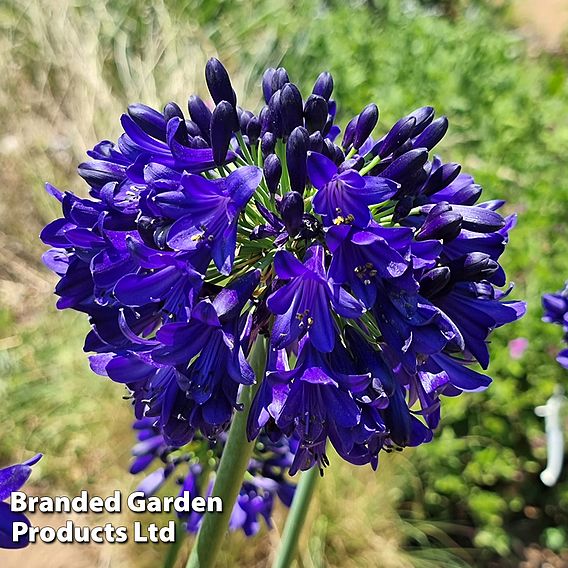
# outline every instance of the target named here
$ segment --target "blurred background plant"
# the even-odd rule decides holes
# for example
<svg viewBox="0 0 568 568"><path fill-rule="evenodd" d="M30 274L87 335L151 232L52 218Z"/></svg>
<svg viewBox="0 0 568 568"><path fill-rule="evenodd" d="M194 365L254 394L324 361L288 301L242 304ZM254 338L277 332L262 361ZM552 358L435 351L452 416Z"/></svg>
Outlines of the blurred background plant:
<svg viewBox="0 0 568 568"><path fill-rule="evenodd" d="M332 72L336 80L340 118L358 112L370 100L379 103L383 131L398 117L425 103L450 117L450 130L440 149L445 158L460 162L484 187L488 197L503 196L520 220L503 263L517 286L515 296L529 301L528 316L494 337L491 373L496 381L486 393L445 401L441 430L433 443L416 451L383 459L379 472L353 470L338 460L327 471L310 517L310 533L304 536L301 563L305 567L510 566L568 566L568 473L564 472L556 488L544 488L537 475L545 466L544 424L533 413L567 377L553 357L560 347L561 329L541 324L540 294L559 289L568 275L568 185L565 172L568 141L568 56L560 36L553 52L543 51L519 32L518 3L436 0L409 1L385 0L156 0L148 3L137 0L4 0L0 8L0 369L2 443L0 447L0 466L42 450L46 455L33 474L36 492L74 494L85 487L94 493L135 487L127 472L131 442L129 402L119 400L120 387L93 375L80 349L86 323L74 314L55 314L52 278L38 260L43 249L37 237L41 227L57 214L42 188L44 180L81 192L75 168L96 140L117 136L120 116L129 102L139 101L160 107L171 99L183 104L191 92L206 92L201 69L209 56L218 55L229 68L237 92L253 92L264 67L284 65L296 83L309 86L323 68ZM162 549L147 546L142 561L138 549L66 547L62 557L39 546L15 553L0 553L3 565L41 562L44 567L109 561L122 566L155 565ZM278 531L263 532L247 544L239 534L231 537L220 564L264 567L278 540Z"/></svg>

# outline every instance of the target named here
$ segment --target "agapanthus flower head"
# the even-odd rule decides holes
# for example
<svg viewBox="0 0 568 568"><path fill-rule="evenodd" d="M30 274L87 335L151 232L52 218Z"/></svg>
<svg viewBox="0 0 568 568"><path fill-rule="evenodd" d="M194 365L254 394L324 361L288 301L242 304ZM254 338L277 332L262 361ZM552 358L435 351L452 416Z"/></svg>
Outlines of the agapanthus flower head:
<svg viewBox="0 0 568 568"><path fill-rule="evenodd" d="M19 522L23 522L30 526L29 521L23 513L13 512L10 506L6 501L10 496L12 492L20 491L32 473L32 467L42 458L42 454L38 454L22 463L13 465L0 469L0 548L16 549L26 547L29 543L29 538L26 534L19 538L17 542L14 542L12 528L14 523Z"/></svg>
<svg viewBox="0 0 568 568"><path fill-rule="evenodd" d="M542 298L542 303L544 311L543 321L555 324L562 326L564 334L563 341L568 344L568 280L563 290L556 293L544 294ZM568 369L568 349L564 349L557 355L557 360L564 368Z"/></svg>
<svg viewBox="0 0 568 568"><path fill-rule="evenodd" d="M239 393L261 380L248 420L248 437L293 441L289 472L328 465L328 444L350 463L377 466L380 452L429 442L440 420L441 397L483 390L492 380L470 366L476 362L486 369L489 363L488 336L496 328L518 319L524 312L524 304L507 299L506 276L499 262L516 218L501 216L502 201L480 201L482 189L460 166L430 153L448 130L448 120L426 105L408 114L377 138L380 109L372 102L348 122L343 132L337 127L332 75L324 71L309 92L301 90L283 68L266 70L261 81L265 105L256 111L240 108L226 68L216 59L209 60L205 74L212 102L193 94L188 101L189 118L176 103L167 103L162 112L141 104L131 105L121 119L124 132L115 144L106 140L96 145L78 171L90 188L86 198L48 186L49 193L61 202L63 217L46 226L41 237L51 248L44 261L61 278L57 284L58 306L87 313L93 328L84 342L94 370L129 388L137 419L156 432L139 443L134 470L144 468L151 456L203 440L222 439L240 405ZM255 342L265 339L268 346L265 371L255 378L247 359ZM242 497L241 517L249 520L267 504L251 494ZM149 481L150 487L172 473L166 466Z"/></svg>

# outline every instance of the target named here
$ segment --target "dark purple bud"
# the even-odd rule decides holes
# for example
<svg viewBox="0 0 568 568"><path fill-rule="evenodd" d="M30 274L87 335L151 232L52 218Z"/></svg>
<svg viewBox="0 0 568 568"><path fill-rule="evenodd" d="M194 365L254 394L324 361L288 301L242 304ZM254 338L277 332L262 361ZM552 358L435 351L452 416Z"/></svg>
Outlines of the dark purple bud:
<svg viewBox="0 0 568 568"><path fill-rule="evenodd" d="M260 280L260 270L253 270L224 287L217 295L212 302L216 312L222 322L234 319L238 316L245 305L250 299Z"/></svg>
<svg viewBox="0 0 568 568"><path fill-rule="evenodd" d="M272 94L281 89L282 89L285 84L289 82L289 77L287 71L281 67L276 69L273 75L271 84L272 88Z"/></svg>
<svg viewBox="0 0 568 568"><path fill-rule="evenodd" d="M283 130L281 96L281 91L277 90L272 96L269 102L269 112L266 116L266 120L271 120L267 126L266 130L274 133L277 138L282 138Z"/></svg>
<svg viewBox="0 0 568 568"><path fill-rule="evenodd" d="M350 120L345 129L342 143L342 147L347 150L352 144L355 136L356 128L359 116L359 114Z"/></svg>
<svg viewBox="0 0 568 568"><path fill-rule="evenodd" d="M163 113L166 121L169 121L169 119L174 117L178 117L184 120L183 112L179 106L174 102L170 102L165 105Z"/></svg>
<svg viewBox="0 0 568 568"><path fill-rule="evenodd" d="M209 143L201 136L195 136L192 141L192 142L191 146L194 148L199 149L209 148Z"/></svg>
<svg viewBox="0 0 568 568"><path fill-rule="evenodd" d="M307 130L311 133L318 131L322 131L326 124L328 117L328 108L327 101L321 96L312 94L308 98L304 107L304 117Z"/></svg>
<svg viewBox="0 0 568 568"><path fill-rule="evenodd" d="M456 163L448 163L442 165L431 173L422 191L423 195L432 195L446 187L456 179L460 172L461 166Z"/></svg>
<svg viewBox="0 0 568 568"><path fill-rule="evenodd" d="M319 237L323 235L323 226L321 222L313 215L309 214L304 214L302 218L302 226L299 233L302 238L307 239L311 239Z"/></svg>
<svg viewBox="0 0 568 568"><path fill-rule="evenodd" d="M444 115L430 124L414 139L413 144L415 148L422 147L430 150L440 142L448 130L448 119Z"/></svg>
<svg viewBox="0 0 568 568"><path fill-rule="evenodd" d="M473 205L477 202L480 197L482 193L482 188L480 185L471 183L459 189L452 197L452 202L456 204L469 206Z"/></svg>
<svg viewBox="0 0 568 568"><path fill-rule="evenodd" d="M373 149L373 154L381 156L383 158L389 155L405 142L408 140L410 135L414 128L416 121L414 117L400 119L394 126L393 126L383 139L376 144Z"/></svg>
<svg viewBox="0 0 568 568"><path fill-rule="evenodd" d="M278 187L281 177L282 172L282 168L280 160L276 154L268 154L264 162L264 174L268 188L271 194L275 193Z"/></svg>
<svg viewBox="0 0 568 568"><path fill-rule="evenodd" d="M499 264L487 254L479 252L473 252L454 260L448 263L453 281L479 281L484 280L492 276L499 268Z"/></svg>
<svg viewBox="0 0 568 568"><path fill-rule="evenodd" d="M358 149L364 144L377 124L379 117L379 109L373 102L372 104L367 105L360 114L357 121L353 142L353 146Z"/></svg>
<svg viewBox="0 0 568 568"><path fill-rule="evenodd" d="M364 158L361 156L357 156L341 163L338 168L338 173L351 169L360 170L364 166L365 162Z"/></svg>
<svg viewBox="0 0 568 568"><path fill-rule="evenodd" d="M421 170L428 160L428 152L424 149L416 149L408 152L397 158L381 172L381 176L392 180L401 183L413 176L417 171Z"/></svg>
<svg viewBox="0 0 568 568"><path fill-rule="evenodd" d="M248 122L246 129L246 133L252 145L256 145L261 133L261 125L259 120L260 119L253 115Z"/></svg>
<svg viewBox="0 0 568 568"><path fill-rule="evenodd" d="M335 147L334 143L330 140L326 138L325 137L323 141L322 154L324 155L333 161L335 160Z"/></svg>
<svg viewBox="0 0 568 568"><path fill-rule="evenodd" d="M395 150L392 155L394 160L395 159L399 157L413 149L413 147L412 140L408 139Z"/></svg>
<svg viewBox="0 0 568 568"><path fill-rule="evenodd" d="M227 153L230 141L235 130L235 109L229 102L222 100L216 107L212 114L210 136L213 153L213 157L215 164L220 165L224 163Z"/></svg>
<svg viewBox="0 0 568 568"><path fill-rule="evenodd" d="M156 233L172 222L164 218L158 217L157 218L146 216L139 216L136 222L138 232L144 243L153 248L158 244L156 240Z"/></svg>
<svg viewBox="0 0 568 568"><path fill-rule="evenodd" d="M261 151L264 158L266 159L268 155L273 154L275 149L276 143L276 136L271 132L267 132L261 136Z"/></svg>
<svg viewBox="0 0 568 568"><path fill-rule="evenodd" d="M412 132L411 137L415 137L425 129L432 121L434 117L435 113L433 107L425 106L426 107L421 107L409 114L407 118L415 118L416 122Z"/></svg>
<svg viewBox="0 0 568 568"><path fill-rule="evenodd" d="M333 125L333 117L329 116L321 132L324 137L327 136L330 132Z"/></svg>
<svg viewBox="0 0 568 568"><path fill-rule="evenodd" d="M402 219L408 216L414 205L414 198L411 196L405 196L399 199L395 207L395 210L393 214L393 221L398 222Z"/></svg>
<svg viewBox="0 0 568 568"><path fill-rule="evenodd" d="M194 121L190 120L185 120L185 123L187 131L190 136L202 136L203 134L200 129L199 127Z"/></svg>
<svg viewBox="0 0 568 568"><path fill-rule="evenodd" d="M166 131L167 121L161 113L150 107L141 103L128 105L128 113L132 120L147 134L159 140L166 141Z"/></svg>
<svg viewBox="0 0 568 568"><path fill-rule="evenodd" d="M452 207L446 202L440 202L430 209L422 226L416 234L415 239L419 241L431 239L442 240L448 242L456 238L460 233L462 226L462 216L458 213L452 210Z"/></svg>
<svg viewBox="0 0 568 568"><path fill-rule="evenodd" d="M452 205L452 209L460 214L463 218L462 228L475 232L486 233L494 232L500 229L505 225L505 221L499 213L483 207L458 205Z"/></svg>
<svg viewBox="0 0 568 568"><path fill-rule="evenodd" d="M210 58L206 65L205 75L208 88L214 101L217 105L222 101L228 101L233 107L233 111L236 106L236 96L233 90L229 76L227 71L220 61L215 58Z"/></svg>
<svg viewBox="0 0 568 568"><path fill-rule="evenodd" d="M442 267L437 267L425 272L420 281L420 288L419 293L426 298L430 298L444 290L450 281L451 274L450 269L446 266L440 266Z"/></svg>
<svg viewBox="0 0 568 568"><path fill-rule="evenodd" d="M280 110L282 121L283 133L285 137L289 136L292 131L295 128L303 125L303 107L301 94L296 85L287 82L281 89L280 104Z"/></svg>
<svg viewBox="0 0 568 568"><path fill-rule="evenodd" d="M343 151L339 146L335 145L334 146L334 156L333 160L338 167L345 159L345 155Z"/></svg>
<svg viewBox="0 0 568 568"><path fill-rule="evenodd" d="M80 163L77 169L80 176L91 186L97 188L101 188L106 184L110 182L120 181L125 176L125 167L116 163L104 160L91 160L91 161Z"/></svg>
<svg viewBox="0 0 568 568"><path fill-rule="evenodd" d="M267 132L272 132L273 124L272 114L268 106L264 106L261 110L259 117L260 122L261 126L261 137Z"/></svg>
<svg viewBox="0 0 568 568"><path fill-rule="evenodd" d="M296 127L290 135L286 147L286 157L291 187L292 191L296 191L303 195L305 187L307 175L307 156L309 140L309 135L306 129L302 127Z"/></svg>
<svg viewBox="0 0 568 568"><path fill-rule="evenodd" d="M247 131L248 124L250 120L253 116L252 112L247 110L243 110L239 116L239 121L240 129L243 133Z"/></svg>
<svg viewBox="0 0 568 568"><path fill-rule="evenodd" d="M318 131L317 131L310 135L309 144L309 150L314 152L321 153L323 148L324 140L322 134Z"/></svg>
<svg viewBox="0 0 568 568"><path fill-rule="evenodd" d="M328 110L329 114L333 119L336 115L337 107L336 101L332 99L331 99L329 100L328 101Z"/></svg>
<svg viewBox="0 0 568 568"><path fill-rule="evenodd" d="M268 103L273 93L272 84L272 80L275 73L277 70L271 67L266 69L263 75L262 81L262 85L263 95L266 103Z"/></svg>
<svg viewBox="0 0 568 568"><path fill-rule="evenodd" d="M209 108L201 98L195 95L189 96L188 104L188 108L191 118L197 125L202 134L205 138L209 137L210 128L212 113Z"/></svg>
<svg viewBox="0 0 568 568"><path fill-rule="evenodd" d="M298 234L302 226L302 220L304 212L304 203L302 195L294 190L286 194L282 199L279 206L280 213L288 234L292 237Z"/></svg>
<svg viewBox="0 0 568 568"><path fill-rule="evenodd" d="M185 125L185 121L174 115L168 122L167 128L168 138L169 141L173 135L173 140L184 146L190 146L190 141L186 126Z"/></svg>
<svg viewBox="0 0 568 568"><path fill-rule="evenodd" d="M317 78L312 91L313 94L322 97L328 102L333 90L334 85L332 75L328 72L322 72Z"/></svg>

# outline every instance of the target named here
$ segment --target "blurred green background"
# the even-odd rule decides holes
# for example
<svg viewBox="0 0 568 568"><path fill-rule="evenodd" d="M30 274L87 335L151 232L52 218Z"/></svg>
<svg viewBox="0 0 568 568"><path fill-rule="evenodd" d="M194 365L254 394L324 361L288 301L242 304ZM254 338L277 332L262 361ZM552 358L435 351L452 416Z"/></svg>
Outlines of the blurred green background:
<svg viewBox="0 0 568 568"><path fill-rule="evenodd" d="M284 65L306 95L321 69L334 73L340 123L373 100L381 109L380 131L384 133L399 116L428 103L450 118L450 130L438 152L448 161L458 161L484 186L486 198L507 198L507 212L517 211L519 220L503 262L515 286L514 297L528 300L529 310L525 319L494 334L492 348L494 385L486 392L444 401L442 425L434 443L396 456L385 456L377 473L334 460L320 484L301 549L301 567L568 566L568 472L553 489L542 485L537 474L545 467L544 424L533 412L567 376L553 359L561 344L561 330L541 323L540 294L559 289L568 275L568 68L568 44L560 33L568 13L567 1L529 2L342 0L99 0L4 0L0 5L0 421L0 465L43 451L47 455L34 470L30 492L73 495L82 489L105 494L116 488L132 490L136 483L127 472L132 435L129 430L130 409L122 388L90 373L81 346L88 322L75 313L56 313L51 292L55 281L41 265L40 228L59 214L42 190L43 181L84 193L86 189L74 171L87 149L100 139L119 135L119 116L129 102L139 101L160 107L172 99L184 105L189 93L206 93L202 67L209 56L219 56L231 72L235 89L247 105L259 109L259 79L264 67ZM0 552L1 566L157 566L162 549L145 545L127 546L38 545L21 552ZM220 565L266 567L279 539L278 528L248 540L232 534ZM530 346L521 358L512 360L507 342L518 337L528 338Z"/></svg>

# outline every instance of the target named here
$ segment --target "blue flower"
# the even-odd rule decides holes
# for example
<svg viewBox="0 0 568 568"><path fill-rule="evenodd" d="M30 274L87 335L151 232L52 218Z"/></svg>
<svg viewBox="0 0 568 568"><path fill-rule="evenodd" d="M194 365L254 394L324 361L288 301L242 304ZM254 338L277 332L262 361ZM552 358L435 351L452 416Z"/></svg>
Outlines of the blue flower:
<svg viewBox="0 0 568 568"><path fill-rule="evenodd" d="M17 522L22 522L30 526L30 523L23 513L18 513L12 512L9 504L5 502L10 496L12 492L19 491L29 478L32 472L32 467L42 458L42 454L37 454L36 456L20 464L16 464L2 469L0 469L0 548L16 549L26 547L29 543L29 537L25 535L14 542L12 534L12 525Z"/></svg>
<svg viewBox="0 0 568 568"><path fill-rule="evenodd" d="M188 445L181 448L169 445L151 419L141 419L134 422L133 429L137 431L138 441L132 449L134 460L129 471L135 475L144 472L146 476L138 483L137 490L148 496L155 494L170 480L175 478L180 486L180 495L188 491L192 499L199 496L209 496L212 490L215 472L226 440L222 436L217 444L205 438L197 437ZM263 435L256 444L247 469L247 477L232 508L229 525L231 531L242 530L247 537L259 533L262 518L269 529L273 527L272 514L276 500L280 500L286 507L290 507L295 491L295 484L286 479L293 460L290 443L284 438L274 441ZM179 514L188 532L197 533L204 514L194 512ZM158 468L150 468L157 461L162 462Z"/></svg>
<svg viewBox="0 0 568 568"><path fill-rule="evenodd" d="M372 176L362 176L358 171L351 169L340 171L332 160L321 154L310 152L307 161L310 180L314 187L318 190L313 199L314 210L322 216L326 224L330 225L336 222L347 222L365 228L371 219L371 214L368 206L386 201L396 193L397 184L389 180Z"/></svg>
<svg viewBox="0 0 568 568"><path fill-rule="evenodd" d="M340 130L331 74L321 73L306 101L284 68L268 69L261 80L265 105L256 112L239 107L228 72L217 59L210 59L204 72L213 103L192 94L188 102L189 117L172 101L160 111L137 102L121 118L123 133L116 143L104 140L96 144L78 170L89 189L86 199L47 185L47 192L61 204L62 216L43 229L41 238L52 249L43 256L45 264L58 275L57 306L83 312L92 324L83 349L93 352L92 369L127 387L141 431L134 471L148 468L156 457L167 461L145 481L148 491L161 485L181 466L172 457L176 450L208 438L222 440L240 406L237 395L256 381L261 381L248 420L247 436L286 444L289 471L325 466L328 441L350 464L378 466L380 453L429 442L440 421L443 397L486 389L492 378L469 367L476 362L486 369L490 361L488 342L491 331L524 315L524 303L510 300L506 275L500 261L517 218L501 216L502 200L481 201L483 190L460 165L430 154L448 130L449 122L426 105L399 119L380 140L372 139L379 116L378 106L370 102ZM232 525L253 535L262 516L268 521L276 492L248 479L233 510ZM269 341L266 370L255 378L247 357L258 338ZM546 319L567 326L565 294L545 297ZM198 462L184 480L202 494L208 494L211 480ZM198 517L186 519L189 531L200 525Z"/></svg>
<svg viewBox="0 0 568 568"><path fill-rule="evenodd" d="M550 323L554 323L563 327L564 335L564 342L568 344L568 281L563 290L556 293L548 294L544 294L542 298L542 303L544 311L543 321ZM564 349L557 355L557 360L564 368L568 369L568 349Z"/></svg>
<svg viewBox="0 0 568 568"><path fill-rule="evenodd" d="M244 208L258 186L262 176L262 170L253 166L238 169L227 177L215 182L191 174L183 176L180 182L182 188L178 191L164 192L155 196L154 200L159 210L166 216L176 220L168 231L167 243L175 250L193 251L203 246L210 248L212 257L221 274L230 274L234 259L237 234L237 222L240 211Z"/></svg>
<svg viewBox="0 0 568 568"><path fill-rule="evenodd" d="M274 263L276 273L281 280L289 280L268 297L267 306L276 316L272 333L272 344L278 348L287 346L307 333L314 346L325 353L333 349L335 341L335 325L333 320L332 309L339 315L348 318L356 318L362 315L363 307L340 286L331 282L326 274L324 263L324 248L316 244L308 250L303 263L291 254L280 250L276 255Z"/></svg>

